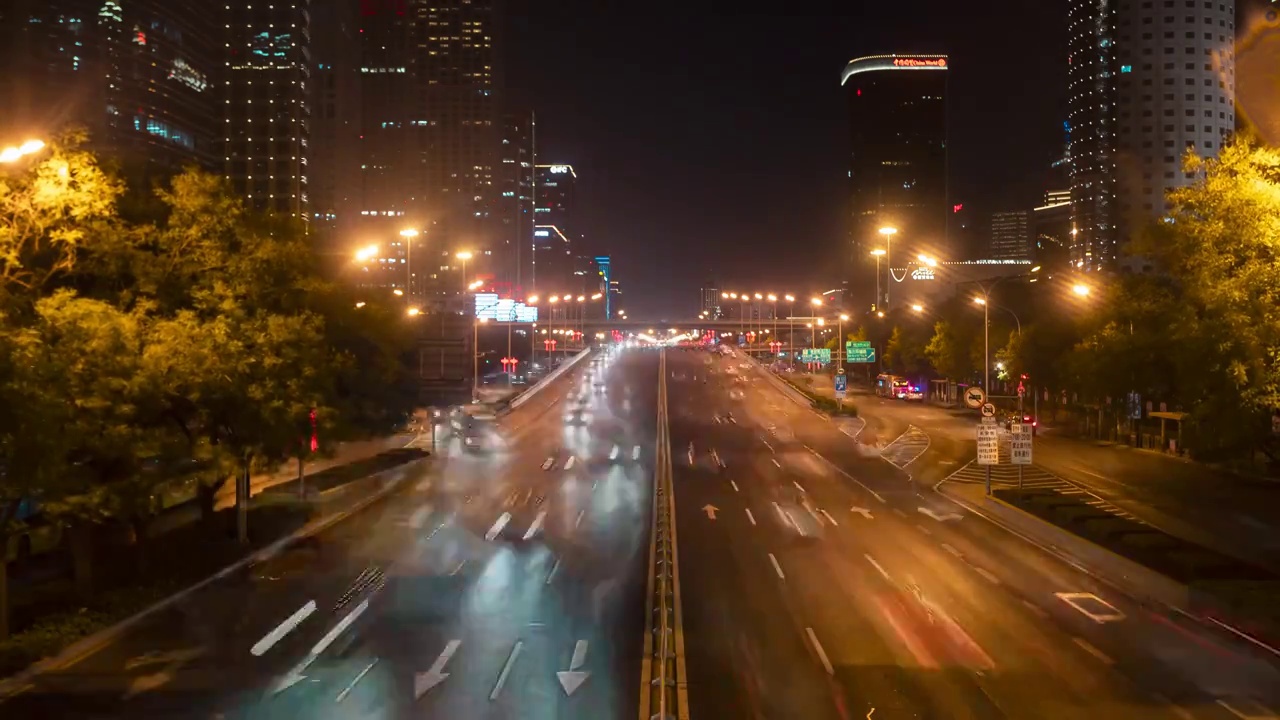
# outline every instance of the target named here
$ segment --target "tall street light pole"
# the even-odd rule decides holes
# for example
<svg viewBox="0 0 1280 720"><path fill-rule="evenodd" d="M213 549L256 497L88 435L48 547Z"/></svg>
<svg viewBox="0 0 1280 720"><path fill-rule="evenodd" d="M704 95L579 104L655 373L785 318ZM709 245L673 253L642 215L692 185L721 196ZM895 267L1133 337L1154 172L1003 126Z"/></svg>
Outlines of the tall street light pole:
<svg viewBox="0 0 1280 720"><path fill-rule="evenodd" d="M885 256L886 270L890 277L886 279L886 284L884 294L884 302L886 311L890 307L891 276L892 272L891 267L891 255L892 237L899 231L893 227L881 227L878 232L886 237L886 249Z"/></svg>
<svg viewBox="0 0 1280 720"><path fill-rule="evenodd" d="M872 309L879 310L881 302L880 267L880 258L886 255L886 250L878 248L873 250L869 253L876 258L876 286L877 290L876 299Z"/></svg>
<svg viewBox="0 0 1280 720"><path fill-rule="evenodd" d="M850 319L848 315L843 313L839 315L838 329L837 350L840 361L838 364L838 368L843 370L843 363L844 355L843 350L845 342L843 332L843 322Z"/></svg>
<svg viewBox="0 0 1280 720"><path fill-rule="evenodd" d="M777 335L777 295L773 293L769 293L766 298L772 303L772 314L773 326L771 342L776 341Z"/></svg>
<svg viewBox="0 0 1280 720"><path fill-rule="evenodd" d="M406 253L405 251L406 267L406 284L404 289L407 297L411 299L414 295L412 283L413 274L412 269L412 246L415 238L419 235L419 230L412 228L407 228L400 231L399 235L405 239Z"/></svg>
<svg viewBox="0 0 1280 720"><path fill-rule="evenodd" d="M785 298L789 304L789 361L794 365L794 307L795 296L786 293Z"/></svg>

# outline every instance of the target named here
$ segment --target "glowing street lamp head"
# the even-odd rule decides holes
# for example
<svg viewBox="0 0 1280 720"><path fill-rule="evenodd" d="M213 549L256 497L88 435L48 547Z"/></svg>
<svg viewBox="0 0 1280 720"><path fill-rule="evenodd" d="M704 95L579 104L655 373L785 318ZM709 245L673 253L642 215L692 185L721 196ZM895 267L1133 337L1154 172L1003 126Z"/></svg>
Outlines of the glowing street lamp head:
<svg viewBox="0 0 1280 720"><path fill-rule="evenodd" d="M870 251L870 255L874 256L879 257L886 255L886 250L879 248Z"/></svg>
<svg viewBox="0 0 1280 720"><path fill-rule="evenodd" d="M891 236L897 233L898 231L896 228L887 226L879 229L879 233L887 236Z"/></svg>
<svg viewBox="0 0 1280 720"><path fill-rule="evenodd" d="M549 297L548 302L552 304L556 304L559 300L558 296L553 295Z"/></svg>
<svg viewBox="0 0 1280 720"><path fill-rule="evenodd" d="M470 251L460 251L456 253L455 257L461 260L468 260L472 259L473 255Z"/></svg>
<svg viewBox="0 0 1280 720"><path fill-rule="evenodd" d="M843 322L850 320L850 316L846 314L840 314L839 319Z"/></svg>
<svg viewBox="0 0 1280 720"><path fill-rule="evenodd" d="M929 267L936 267L938 263L936 259L920 253L917 257L918 261Z"/></svg>
<svg viewBox="0 0 1280 720"><path fill-rule="evenodd" d="M816 307L822 306L823 302L821 298L816 297L811 299L811 304Z"/></svg>
<svg viewBox="0 0 1280 720"><path fill-rule="evenodd" d="M602 297L602 293L595 293L590 296L590 299L594 300L598 300Z"/></svg>
<svg viewBox="0 0 1280 720"><path fill-rule="evenodd" d="M364 262L373 258L378 254L378 245L370 245L359 249L355 252L355 259L359 262Z"/></svg>
<svg viewBox="0 0 1280 720"><path fill-rule="evenodd" d="M776 295L772 293L768 294L767 299L771 302L776 302L778 298L777 299L777 295Z"/></svg>
<svg viewBox="0 0 1280 720"><path fill-rule="evenodd" d="M585 296L579 295L576 299L576 301L580 303L585 301Z"/></svg>
<svg viewBox="0 0 1280 720"><path fill-rule="evenodd" d="M720 293L722 299L727 299L731 296L726 292L721 292L721 295Z"/></svg>
<svg viewBox="0 0 1280 720"><path fill-rule="evenodd" d="M419 235L419 231L413 228L407 228L399 231L399 235L403 237L410 238L416 237Z"/></svg>
<svg viewBox="0 0 1280 720"><path fill-rule="evenodd" d="M761 293L756 293L755 292L754 297L756 300L760 300L764 299Z"/></svg>
<svg viewBox="0 0 1280 720"><path fill-rule="evenodd" d="M910 306L913 311L918 313L923 312L924 308L921 304L914 304Z"/></svg>
<svg viewBox="0 0 1280 720"><path fill-rule="evenodd" d="M987 304L985 299L981 297L974 297L973 300L974 303L980 305L985 305Z"/></svg>
<svg viewBox="0 0 1280 720"><path fill-rule="evenodd" d="M790 294L785 294L785 298L788 302L792 302L796 301L794 296Z"/></svg>
<svg viewBox="0 0 1280 720"><path fill-rule="evenodd" d="M1073 293L1081 297L1087 297L1091 294L1091 289L1088 285L1080 284L1075 284L1072 289Z"/></svg>
<svg viewBox="0 0 1280 720"><path fill-rule="evenodd" d="M394 295L399 296L403 296L404 294L403 290L397 288L392 291Z"/></svg>
<svg viewBox="0 0 1280 720"><path fill-rule="evenodd" d="M407 314L412 317L412 316L416 316L420 314L420 309L416 307L411 307L407 309Z"/></svg>
<svg viewBox="0 0 1280 720"><path fill-rule="evenodd" d="M526 299L525 304L530 305L536 305L539 299L539 295L531 295Z"/></svg>
<svg viewBox="0 0 1280 720"><path fill-rule="evenodd" d="M0 151L0 163L11 163L15 162L24 156L37 152L45 147L45 142L38 140L28 140L21 145L16 147L8 147Z"/></svg>

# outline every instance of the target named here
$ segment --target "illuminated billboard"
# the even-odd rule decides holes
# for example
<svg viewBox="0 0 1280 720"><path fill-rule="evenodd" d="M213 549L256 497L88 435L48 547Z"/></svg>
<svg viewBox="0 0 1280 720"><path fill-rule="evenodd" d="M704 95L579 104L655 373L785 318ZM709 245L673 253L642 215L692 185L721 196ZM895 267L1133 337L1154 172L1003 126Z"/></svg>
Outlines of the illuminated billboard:
<svg viewBox="0 0 1280 720"><path fill-rule="evenodd" d="M477 293L475 297L475 318L496 322L534 323L538 321L538 307L529 306L509 298L502 298L495 293Z"/></svg>

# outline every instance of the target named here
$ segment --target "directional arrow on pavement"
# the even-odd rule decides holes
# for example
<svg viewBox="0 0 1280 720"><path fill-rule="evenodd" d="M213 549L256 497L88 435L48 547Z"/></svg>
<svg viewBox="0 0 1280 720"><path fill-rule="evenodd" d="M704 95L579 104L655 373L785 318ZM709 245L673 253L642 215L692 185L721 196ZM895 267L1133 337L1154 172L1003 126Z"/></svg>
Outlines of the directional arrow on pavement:
<svg viewBox="0 0 1280 720"><path fill-rule="evenodd" d="M314 645L306 657L297 665L273 684L269 691L271 695L277 694L291 687L306 678L305 672L310 665L344 632L369 608L369 599L365 598L358 606L345 616L324 636Z"/></svg>
<svg viewBox="0 0 1280 720"><path fill-rule="evenodd" d="M708 504L703 509L706 514L710 520L715 520L716 516L715 513L719 510L715 506Z"/></svg>
<svg viewBox="0 0 1280 720"><path fill-rule="evenodd" d="M449 677L449 673L443 672L445 666L461 644L460 640L455 639L449 641L444 649L437 658L428 671L416 674L414 680L414 694L415 700L419 699L426 693Z"/></svg>
<svg viewBox="0 0 1280 720"><path fill-rule="evenodd" d="M588 642L580 639L576 644L571 660L569 670L557 672L557 676L567 696L571 696L582 684L589 677L590 673L578 670L585 664L588 647Z"/></svg>
<svg viewBox="0 0 1280 720"><path fill-rule="evenodd" d="M919 512L928 516L937 521L942 522L961 519L962 515L955 513L938 513L930 508L922 507L918 507Z"/></svg>
<svg viewBox="0 0 1280 720"><path fill-rule="evenodd" d="M869 519L873 519L873 513L868 509L859 507L851 507L851 512L861 514L864 518Z"/></svg>

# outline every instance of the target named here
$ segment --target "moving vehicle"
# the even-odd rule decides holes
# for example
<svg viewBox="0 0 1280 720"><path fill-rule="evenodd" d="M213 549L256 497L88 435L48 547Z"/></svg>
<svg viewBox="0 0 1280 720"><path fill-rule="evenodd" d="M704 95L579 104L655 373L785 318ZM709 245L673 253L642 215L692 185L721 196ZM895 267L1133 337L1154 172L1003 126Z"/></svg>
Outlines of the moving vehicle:
<svg viewBox="0 0 1280 720"><path fill-rule="evenodd" d="M906 378L900 376L887 374L881 374L877 376L875 390L877 396L894 399L923 401L924 397L923 389L920 385L914 384Z"/></svg>
<svg viewBox="0 0 1280 720"><path fill-rule="evenodd" d="M1025 425L1030 425L1032 437L1037 434L1038 426L1038 421L1034 415L1025 413L1021 414L1014 412L1007 414L1005 420L1005 429L1010 432L1013 422L1020 422Z"/></svg>

